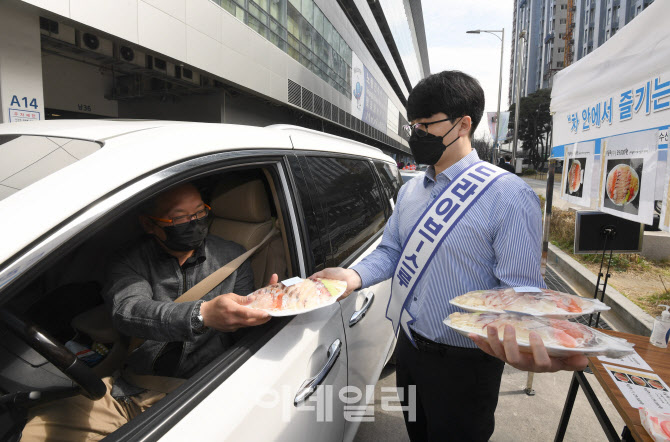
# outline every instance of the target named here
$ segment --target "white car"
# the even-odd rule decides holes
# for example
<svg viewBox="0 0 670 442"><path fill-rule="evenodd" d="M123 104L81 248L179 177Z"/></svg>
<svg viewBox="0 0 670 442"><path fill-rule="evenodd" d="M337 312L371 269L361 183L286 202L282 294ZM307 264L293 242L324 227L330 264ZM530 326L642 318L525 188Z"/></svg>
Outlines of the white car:
<svg viewBox="0 0 670 442"><path fill-rule="evenodd" d="M103 377L122 367L128 340L113 329L102 305L100 292L107 257L124 243L140 237L137 213L141 203L179 182L194 182L210 202L222 184L233 188L252 182L260 184L231 195L224 208L234 207L235 220L215 215L210 231L250 248L280 219L281 239L265 253L257 253L252 259L257 288L275 271L282 277L307 276L327 266L351 266L377 247L401 184L394 160L371 146L293 126L250 127L218 124L107 120L82 120L0 124L0 354L0 439L5 440L21 432L23 411L57 395L80 394L82 388L94 397ZM364 392L367 385L375 385L396 341L385 312L390 292L390 280L354 293L339 303L301 315L279 318L238 334L234 345L157 404L109 436L108 440L280 440L340 441L353 439L360 422L345 419L340 394L347 387ZM103 360L90 368L63 346L76 333L109 350ZM271 216L259 220L255 207L260 202L271 206Z"/></svg>
<svg viewBox="0 0 670 442"><path fill-rule="evenodd" d="M399 173L400 173L403 184L418 176L422 176L424 175L424 171L412 170L400 170Z"/></svg>

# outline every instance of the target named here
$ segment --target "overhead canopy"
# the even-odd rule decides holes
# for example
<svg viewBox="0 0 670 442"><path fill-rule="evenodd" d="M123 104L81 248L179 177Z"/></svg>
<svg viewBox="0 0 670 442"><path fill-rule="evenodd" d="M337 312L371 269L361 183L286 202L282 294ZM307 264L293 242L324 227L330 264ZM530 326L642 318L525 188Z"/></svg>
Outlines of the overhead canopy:
<svg viewBox="0 0 670 442"><path fill-rule="evenodd" d="M635 131L662 127L670 124L670 27L667 23L670 13L670 1L660 0L650 5L641 14L620 30L606 42L590 54L556 74L553 80L551 110L554 115L554 146L559 147L580 141L592 140ZM632 96L632 112L627 112L628 95ZM562 153L552 151L552 156L559 157Z"/></svg>

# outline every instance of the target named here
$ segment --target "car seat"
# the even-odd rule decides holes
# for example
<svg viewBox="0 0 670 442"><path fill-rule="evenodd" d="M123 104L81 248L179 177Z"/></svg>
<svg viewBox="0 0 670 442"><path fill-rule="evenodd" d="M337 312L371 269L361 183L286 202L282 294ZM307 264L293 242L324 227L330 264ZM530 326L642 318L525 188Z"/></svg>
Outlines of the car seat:
<svg viewBox="0 0 670 442"><path fill-rule="evenodd" d="M258 178L246 178L236 174L226 177L214 190L211 201L212 217L210 233L239 244L248 250L256 245L269 233L276 221L271 215L270 201L263 180ZM265 286L273 273L277 273L281 279L286 276L287 268L283 246L281 237L275 237L268 244L257 251L251 259L251 264L254 276L254 287L259 288Z"/></svg>

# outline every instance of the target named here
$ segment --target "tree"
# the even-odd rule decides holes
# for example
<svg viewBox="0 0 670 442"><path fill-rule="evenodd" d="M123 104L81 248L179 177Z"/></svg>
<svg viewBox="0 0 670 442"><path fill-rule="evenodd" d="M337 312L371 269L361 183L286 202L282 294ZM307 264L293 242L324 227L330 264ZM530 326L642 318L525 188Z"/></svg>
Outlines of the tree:
<svg viewBox="0 0 670 442"><path fill-rule="evenodd" d="M518 138L522 143L522 148L525 153L536 170L542 169L548 157L549 145L548 147L549 133L551 130L552 118L549 111L551 95L551 89L541 89L525 97L521 98L520 103L518 133ZM513 128L514 122L515 104L510 105L510 127Z"/></svg>
<svg viewBox="0 0 670 442"><path fill-rule="evenodd" d="M483 137L481 138L474 138L472 141L471 146L476 150L478 155L480 159L490 162L493 149L492 143L490 143Z"/></svg>

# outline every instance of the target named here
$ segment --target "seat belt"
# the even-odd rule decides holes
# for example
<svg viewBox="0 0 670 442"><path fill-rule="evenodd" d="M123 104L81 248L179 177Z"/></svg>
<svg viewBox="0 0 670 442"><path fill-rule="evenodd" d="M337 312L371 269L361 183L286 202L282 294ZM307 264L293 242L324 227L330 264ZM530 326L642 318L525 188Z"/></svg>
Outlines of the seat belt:
<svg viewBox="0 0 670 442"><path fill-rule="evenodd" d="M257 251L259 248L268 243L271 238L281 232L274 225L270 232L265 236L261 242L243 254L239 256L214 272L198 283L186 292L174 300L175 303L180 303L194 301L198 300L211 291L241 266L241 264Z"/></svg>
<svg viewBox="0 0 670 442"><path fill-rule="evenodd" d="M280 232L275 225L270 232L262 239L260 243L226 264L211 274L173 301L176 303L181 303L199 300L222 282L236 270L252 255L259 249ZM127 369L123 369L121 375L125 380L138 387L165 393L169 393L178 387L186 381L185 379L171 377L150 375L139 375L134 373ZM140 346L146 340L132 336L128 349L128 353L132 352Z"/></svg>

